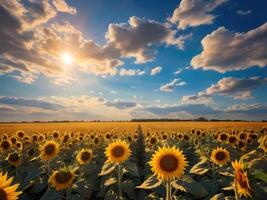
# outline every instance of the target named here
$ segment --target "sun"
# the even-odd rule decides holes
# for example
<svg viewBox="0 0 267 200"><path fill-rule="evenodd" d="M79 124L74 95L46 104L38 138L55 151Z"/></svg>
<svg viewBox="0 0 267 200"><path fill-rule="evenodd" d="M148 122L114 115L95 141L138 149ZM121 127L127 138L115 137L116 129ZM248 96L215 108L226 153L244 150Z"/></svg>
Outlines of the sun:
<svg viewBox="0 0 267 200"><path fill-rule="evenodd" d="M66 52L64 53L63 53L61 57L63 62L66 64L71 64L73 62L73 58L71 54Z"/></svg>

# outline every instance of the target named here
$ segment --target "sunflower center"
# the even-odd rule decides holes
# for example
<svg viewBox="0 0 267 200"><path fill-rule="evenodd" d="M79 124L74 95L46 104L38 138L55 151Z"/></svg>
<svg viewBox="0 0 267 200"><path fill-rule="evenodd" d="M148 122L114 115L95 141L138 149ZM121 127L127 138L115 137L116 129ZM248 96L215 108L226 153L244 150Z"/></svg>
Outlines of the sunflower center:
<svg viewBox="0 0 267 200"><path fill-rule="evenodd" d="M81 156L81 159L84 161L88 161L90 159L91 155L89 152L83 152Z"/></svg>
<svg viewBox="0 0 267 200"><path fill-rule="evenodd" d="M46 146L45 149L45 153L48 155L52 155L55 151L55 146L52 144L50 144Z"/></svg>
<svg viewBox="0 0 267 200"><path fill-rule="evenodd" d="M19 160L19 157L17 153L12 153L14 154L10 154L8 159L10 160L8 161L15 162Z"/></svg>
<svg viewBox="0 0 267 200"><path fill-rule="evenodd" d="M178 164L178 159L173 155L167 155L163 156L160 160L160 166L163 171L172 172L176 170L178 166L179 162Z"/></svg>
<svg viewBox="0 0 267 200"><path fill-rule="evenodd" d="M225 134L221 134L220 139L224 141L225 140L227 139L227 135Z"/></svg>
<svg viewBox="0 0 267 200"><path fill-rule="evenodd" d="M0 200L8 200L7 197L7 196L6 192L2 189L0 189Z"/></svg>
<svg viewBox="0 0 267 200"><path fill-rule="evenodd" d="M72 174L68 172L60 172L55 175L55 180L58 182L56 183L62 184L66 183L71 180L72 176Z"/></svg>
<svg viewBox="0 0 267 200"><path fill-rule="evenodd" d="M226 157L225 152L219 151L221 152L217 152L215 156L216 160L223 161L225 158Z"/></svg>
<svg viewBox="0 0 267 200"><path fill-rule="evenodd" d="M151 138L150 142L151 144L155 144L157 141L157 139L153 137L154 138Z"/></svg>
<svg viewBox="0 0 267 200"><path fill-rule="evenodd" d="M240 171L238 171L236 175L236 180L242 188L248 188L247 177L244 175L245 174Z"/></svg>
<svg viewBox="0 0 267 200"><path fill-rule="evenodd" d="M235 143L237 139L235 138L237 137L233 136L229 138L229 142L231 143Z"/></svg>
<svg viewBox="0 0 267 200"><path fill-rule="evenodd" d="M125 151L123 147L121 146L115 146L112 150L112 155L115 157L119 157L123 156L123 155Z"/></svg>
<svg viewBox="0 0 267 200"><path fill-rule="evenodd" d="M10 145L8 141L3 141L1 145L1 146L3 149L7 149L11 146Z"/></svg>

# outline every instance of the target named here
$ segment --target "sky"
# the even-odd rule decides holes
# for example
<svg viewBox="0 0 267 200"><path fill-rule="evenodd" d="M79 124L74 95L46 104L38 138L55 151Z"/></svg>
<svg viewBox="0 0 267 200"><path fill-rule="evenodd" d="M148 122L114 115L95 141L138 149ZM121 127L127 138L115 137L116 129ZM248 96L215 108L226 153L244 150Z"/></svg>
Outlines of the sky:
<svg viewBox="0 0 267 200"><path fill-rule="evenodd" d="M0 121L101 120L129 120L135 118L173 118L188 119L201 117L222 119L267 120L267 2L263 0L252 1L248 0L167 0L100 0L0 0Z"/></svg>

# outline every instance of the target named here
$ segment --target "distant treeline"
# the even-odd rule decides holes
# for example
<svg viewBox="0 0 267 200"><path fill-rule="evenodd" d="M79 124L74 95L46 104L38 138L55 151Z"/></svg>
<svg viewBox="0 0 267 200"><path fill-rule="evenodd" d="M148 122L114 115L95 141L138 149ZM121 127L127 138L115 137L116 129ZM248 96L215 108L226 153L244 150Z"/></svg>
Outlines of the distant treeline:
<svg viewBox="0 0 267 200"><path fill-rule="evenodd" d="M209 119L202 117L194 119L171 119L167 118L153 119L141 119L123 120L108 120L110 121L104 120L106 121L98 120L61 120L43 121L17 121L11 122L13 121L5 122L0 122L0 124L13 123L66 123L85 122L267 122L267 120L258 120L260 121L252 120L240 120L222 119L223 120L217 119Z"/></svg>
<svg viewBox="0 0 267 200"><path fill-rule="evenodd" d="M225 119L219 120L221 119L209 119L202 117L195 119L170 119L166 118L154 119L133 119L130 121L135 122L252 122L254 121L244 120L237 120ZM261 120L261 122L267 122L267 120Z"/></svg>

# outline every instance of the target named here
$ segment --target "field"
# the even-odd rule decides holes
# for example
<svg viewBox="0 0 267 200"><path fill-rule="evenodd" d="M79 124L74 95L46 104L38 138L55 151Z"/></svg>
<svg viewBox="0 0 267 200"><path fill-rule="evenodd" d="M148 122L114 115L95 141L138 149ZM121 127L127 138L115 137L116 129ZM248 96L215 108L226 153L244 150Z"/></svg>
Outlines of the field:
<svg viewBox="0 0 267 200"><path fill-rule="evenodd" d="M26 123L0 124L0 200L14 200L18 195L21 200L51 200L64 199L68 200L107 199L128 199L132 200L153 199L183 199L187 200L192 199L264 199L264 195L267 191L267 163L266 159L267 143L267 124L262 122L137 122L75 122L71 123ZM8 179L13 176L13 181ZM7 173L8 177L3 176ZM1 191L5 190L5 194Z"/></svg>

